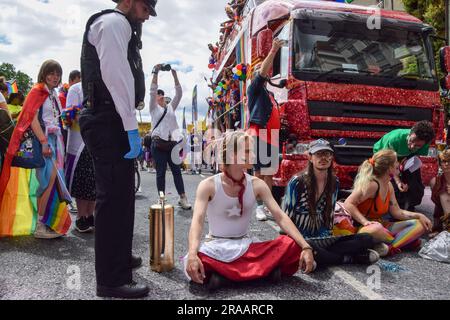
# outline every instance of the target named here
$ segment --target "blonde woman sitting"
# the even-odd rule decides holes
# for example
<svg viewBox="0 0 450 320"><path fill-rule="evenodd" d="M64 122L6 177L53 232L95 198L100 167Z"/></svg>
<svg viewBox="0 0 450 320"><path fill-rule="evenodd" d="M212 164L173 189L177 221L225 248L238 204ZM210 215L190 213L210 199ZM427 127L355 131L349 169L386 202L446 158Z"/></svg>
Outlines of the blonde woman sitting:
<svg viewBox="0 0 450 320"><path fill-rule="evenodd" d="M368 233L381 243L375 248L381 256L390 255L400 253L402 248L408 247L412 248L416 248L420 247L420 237L426 232L431 231L431 221L423 214L400 209L396 199L391 179L398 169L397 154L391 150L381 150L373 155L371 159L365 161L360 167L354 185L354 189L352 193L345 202L344 206L350 213L358 229L358 233ZM388 212L397 222L389 222L382 219Z"/></svg>

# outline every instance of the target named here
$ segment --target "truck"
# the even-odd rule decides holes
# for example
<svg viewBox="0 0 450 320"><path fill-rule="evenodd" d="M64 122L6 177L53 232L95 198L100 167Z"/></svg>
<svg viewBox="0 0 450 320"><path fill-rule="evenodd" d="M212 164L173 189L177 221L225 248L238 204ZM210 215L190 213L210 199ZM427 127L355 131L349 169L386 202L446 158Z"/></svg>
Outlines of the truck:
<svg viewBox="0 0 450 320"><path fill-rule="evenodd" d="M287 122L289 137L297 143L289 152L280 151L281 159L278 171L274 178L274 194L277 189L282 193L292 176L306 168L308 161L305 151L310 141L320 138L329 140L335 149L335 171L340 181L340 189L351 189L359 164L372 156L374 143L389 131L400 128L410 128L421 119L431 121L435 129L436 141L431 142L429 156L421 157L423 181L427 185L438 169L436 143L443 139L445 113L441 100L441 94L450 88L450 47L441 48L441 69L447 76L443 79L438 79L437 67L432 46L433 28L407 13L327 1L281 0L256 1L250 0L245 7L240 21L234 25L217 56L213 80L219 80L226 68L243 62L250 68L267 56L274 38L285 40L284 45L276 55L270 81L283 87L268 86L281 106L282 116ZM248 112L243 105L241 126L245 129L248 125ZM242 96L252 79L248 77L241 85Z"/></svg>

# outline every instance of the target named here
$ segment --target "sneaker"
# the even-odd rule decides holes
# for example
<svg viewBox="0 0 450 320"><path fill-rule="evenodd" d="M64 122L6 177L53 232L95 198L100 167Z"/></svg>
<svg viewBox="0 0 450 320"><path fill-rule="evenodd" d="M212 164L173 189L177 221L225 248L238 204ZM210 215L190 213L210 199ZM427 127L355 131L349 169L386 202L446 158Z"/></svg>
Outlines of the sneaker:
<svg viewBox="0 0 450 320"><path fill-rule="evenodd" d="M178 203L182 208L182 209L186 210L190 210L192 206L189 202L188 203L187 197L180 197L180 199Z"/></svg>
<svg viewBox="0 0 450 320"><path fill-rule="evenodd" d="M374 250L378 253L380 257L384 257L388 255L389 251L389 246L387 244L383 243L378 243L373 247L373 251Z"/></svg>
<svg viewBox="0 0 450 320"><path fill-rule="evenodd" d="M150 169L151 168L147 168L147 173L150 173L151 172Z"/></svg>
<svg viewBox="0 0 450 320"><path fill-rule="evenodd" d="M275 221L275 219L269 210L265 205L264 208L265 214L268 220Z"/></svg>
<svg viewBox="0 0 450 320"><path fill-rule="evenodd" d="M374 263L378 261L380 257L378 253L374 250L370 249L367 249L364 253L353 256L353 262L359 264L364 264L369 265Z"/></svg>
<svg viewBox="0 0 450 320"><path fill-rule="evenodd" d="M265 221L267 220L266 211L265 211L263 206L258 206L256 209L256 219L259 221Z"/></svg>
<svg viewBox="0 0 450 320"><path fill-rule="evenodd" d="M35 238L42 239L53 239L58 238L64 236L54 231L50 228L44 224L38 221L34 235Z"/></svg>
<svg viewBox="0 0 450 320"><path fill-rule="evenodd" d="M69 205L68 203L68 208L70 213L75 214L78 212L77 208L75 203L70 203Z"/></svg>
<svg viewBox="0 0 450 320"><path fill-rule="evenodd" d="M91 224L90 220L90 216L89 218L85 217L80 217L82 218L77 219L75 223L75 227L78 232L83 233L91 232L94 228Z"/></svg>
<svg viewBox="0 0 450 320"><path fill-rule="evenodd" d="M89 215L91 216L87 217L88 222L91 227L95 228L95 220L94 215Z"/></svg>

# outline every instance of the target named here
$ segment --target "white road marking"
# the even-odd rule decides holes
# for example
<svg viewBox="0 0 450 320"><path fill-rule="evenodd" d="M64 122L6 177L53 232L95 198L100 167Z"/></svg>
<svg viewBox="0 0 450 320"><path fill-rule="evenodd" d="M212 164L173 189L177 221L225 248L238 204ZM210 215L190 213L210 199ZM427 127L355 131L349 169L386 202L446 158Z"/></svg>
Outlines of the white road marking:
<svg viewBox="0 0 450 320"><path fill-rule="evenodd" d="M338 267L329 267L328 269L335 275L354 289L364 296L370 300L384 300L383 296L377 293L372 290L367 286L348 273L342 269ZM271 221L266 221L267 224L277 232L281 231L279 227L275 222Z"/></svg>

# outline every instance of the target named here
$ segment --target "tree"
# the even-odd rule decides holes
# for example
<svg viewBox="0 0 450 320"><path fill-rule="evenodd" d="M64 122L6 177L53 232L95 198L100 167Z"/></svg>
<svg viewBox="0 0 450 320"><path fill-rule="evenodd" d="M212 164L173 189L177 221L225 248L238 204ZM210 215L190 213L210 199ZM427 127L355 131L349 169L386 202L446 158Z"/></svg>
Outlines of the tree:
<svg viewBox="0 0 450 320"><path fill-rule="evenodd" d="M413 15L428 24L434 27L436 31L437 36L444 38L445 36L445 7L444 0L403 0L404 5L407 12ZM445 45L445 41L436 39L433 44L436 53L439 49L439 48Z"/></svg>
<svg viewBox="0 0 450 320"><path fill-rule="evenodd" d="M13 64L7 63L2 63L0 66L0 76L4 76L7 80L16 80L17 85L20 91L25 95L31 90L33 83L32 78L30 77L26 74L20 71L21 70L17 71L16 70Z"/></svg>

